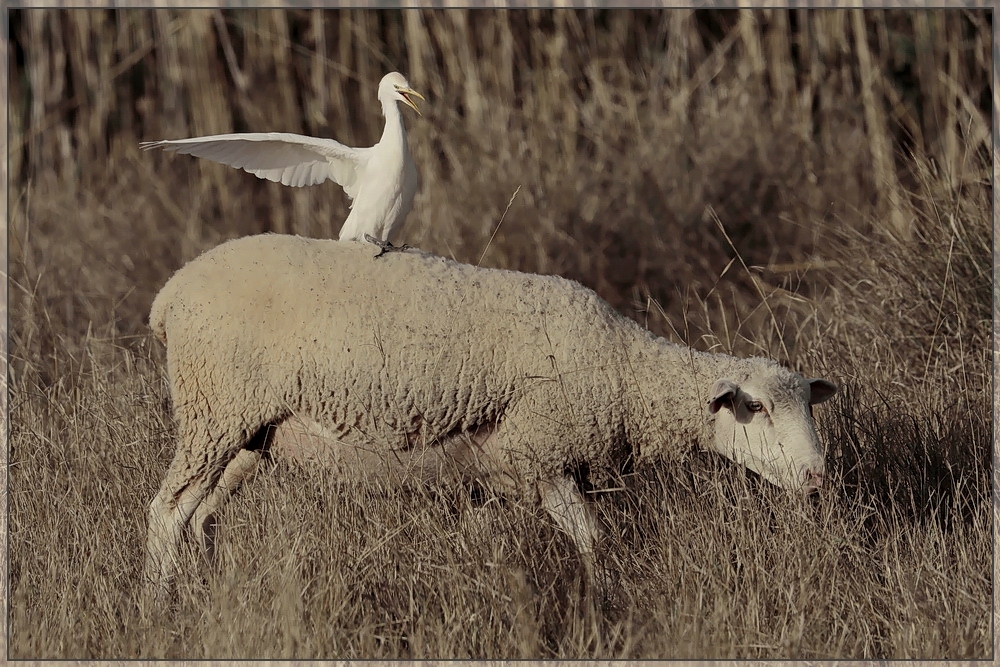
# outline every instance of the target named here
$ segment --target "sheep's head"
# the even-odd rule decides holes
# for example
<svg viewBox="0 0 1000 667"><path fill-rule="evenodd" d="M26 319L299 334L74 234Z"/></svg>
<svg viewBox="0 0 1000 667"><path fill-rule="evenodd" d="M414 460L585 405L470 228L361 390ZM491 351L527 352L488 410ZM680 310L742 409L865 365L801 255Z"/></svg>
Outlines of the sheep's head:
<svg viewBox="0 0 1000 667"><path fill-rule="evenodd" d="M824 450L817 436L812 417L811 406L829 399L837 390L835 385L824 379L806 379L796 373L776 365L756 367L740 382L725 377L717 380L712 389L708 403L708 412L715 420L713 449L728 458L749 468L777 486L811 492L822 486L825 472Z"/></svg>

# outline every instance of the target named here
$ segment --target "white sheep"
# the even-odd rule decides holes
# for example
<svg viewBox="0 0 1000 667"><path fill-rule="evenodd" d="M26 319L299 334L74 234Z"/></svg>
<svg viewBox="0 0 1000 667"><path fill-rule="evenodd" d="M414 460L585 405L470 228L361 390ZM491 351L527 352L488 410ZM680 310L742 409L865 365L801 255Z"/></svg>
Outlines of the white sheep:
<svg viewBox="0 0 1000 667"><path fill-rule="evenodd" d="M782 487L811 490L823 484L824 456L813 425L810 406L832 397L837 387L823 379L806 379L771 360L704 353L667 342L615 311L594 292L569 279L470 266L419 252L398 253L374 260L363 244L262 234L221 244L184 266L165 285L152 304L149 326L166 345L168 373L180 439L175 457L149 509L146 570L155 595L164 595L176 571L182 529L190 523L204 547L214 549L213 515L258 461L267 443L280 447L311 438L314 451L327 451L323 465L345 478L428 479L448 474L487 481L540 503L575 543L590 573L598 532L594 515L577 486L581 473L597 484L614 478L628 460L637 465L695 445L715 450Z"/></svg>

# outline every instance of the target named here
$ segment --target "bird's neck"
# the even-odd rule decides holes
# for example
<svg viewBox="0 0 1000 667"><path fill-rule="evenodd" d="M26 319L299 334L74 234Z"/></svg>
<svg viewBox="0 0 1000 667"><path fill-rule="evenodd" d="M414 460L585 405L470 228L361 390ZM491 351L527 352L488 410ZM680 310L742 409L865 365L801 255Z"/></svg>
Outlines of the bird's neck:
<svg viewBox="0 0 1000 667"><path fill-rule="evenodd" d="M397 103L395 101L383 104L383 111L385 118L385 124L380 142L380 145L390 145L405 146L406 142L406 136L405 127L403 123L402 116Z"/></svg>

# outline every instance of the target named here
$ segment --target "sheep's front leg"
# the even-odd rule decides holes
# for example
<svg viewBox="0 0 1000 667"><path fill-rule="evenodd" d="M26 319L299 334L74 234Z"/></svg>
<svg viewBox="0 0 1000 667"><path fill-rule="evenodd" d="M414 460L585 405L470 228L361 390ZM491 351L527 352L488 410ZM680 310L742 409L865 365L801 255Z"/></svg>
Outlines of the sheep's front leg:
<svg viewBox="0 0 1000 667"><path fill-rule="evenodd" d="M600 537L600 531L592 505L584 498L571 478L563 477L556 480L538 482L538 488L542 505L561 529L571 537L579 550L585 569L587 587L594 596L595 601L616 606L621 604L621 591L615 570L597 559L595 550Z"/></svg>
<svg viewBox="0 0 1000 667"><path fill-rule="evenodd" d="M568 477L562 477L552 480L541 480L537 485L542 506L555 521L559 528L569 535L578 549L583 560L588 579L593 584L595 568L594 552L600 533L593 510L578 489L574 480Z"/></svg>

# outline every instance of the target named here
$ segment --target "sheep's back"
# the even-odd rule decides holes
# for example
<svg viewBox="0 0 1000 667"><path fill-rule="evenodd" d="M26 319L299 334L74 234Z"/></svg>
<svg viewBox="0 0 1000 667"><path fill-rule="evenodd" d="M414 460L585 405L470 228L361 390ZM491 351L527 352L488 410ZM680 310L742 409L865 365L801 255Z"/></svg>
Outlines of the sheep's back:
<svg viewBox="0 0 1000 667"><path fill-rule="evenodd" d="M475 268L417 252L392 253L374 260L372 248L364 244L264 234L232 241L207 252L181 269L164 288L153 309L164 321L168 346L184 345L188 353L232 360L233 384L252 384L249 400L261 396L291 412L304 413L343 433L353 429L394 439L402 433L434 437L497 420L511 402L536 389L539 379L559 374L581 386L577 393L593 391L594 383L613 387L607 376L618 365L604 362L615 349L607 344L610 331L623 328L622 318L591 291L563 278Z"/></svg>

